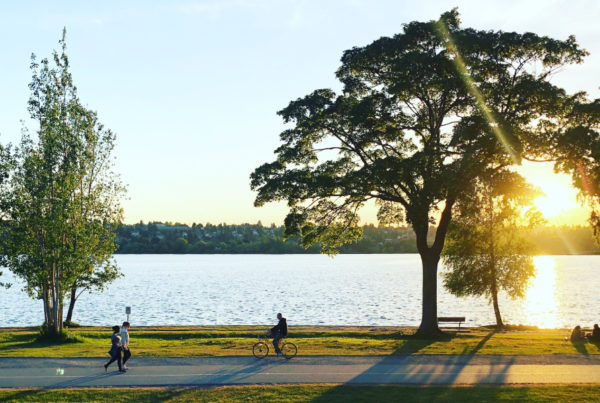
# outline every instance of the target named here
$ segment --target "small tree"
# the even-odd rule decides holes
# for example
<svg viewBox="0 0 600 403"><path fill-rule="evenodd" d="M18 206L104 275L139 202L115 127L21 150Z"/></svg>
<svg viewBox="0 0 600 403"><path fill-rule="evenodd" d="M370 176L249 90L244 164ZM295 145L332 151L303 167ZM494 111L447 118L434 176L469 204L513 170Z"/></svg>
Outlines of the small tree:
<svg viewBox="0 0 600 403"><path fill-rule="evenodd" d="M442 257L446 270L443 274L444 286L452 293L458 296L485 296L489 298L493 306L497 327L504 327L497 298L499 291L503 290L512 298L522 297L527 287L529 280L535 273L532 255L535 246L519 235L518 224L532 226L541 221L540 213L531 208L522 215L523 206L530 206L538 192L525 182L523 178L514 172L501 171L484 175L475 183L473 192L460 199L457 204L457 213L449 229L446 243Z"/></svg>
<svg viewBox="0 0 600 403"><path fill-rule="evenodd" d="M39 64L32 55L33 78L30 87L29 111L37 126L35 139L24 130L21 143L12 160L13 166L9 180L2 190L2 210L6 215L5 228L7 233L4 239L6 266L26 283L26 290L32 297L43 299L45 324L53 335L61 334L63 326L63 302L67 291L75 292L78 287L88 287L101 281L111 281L115 275L103 276L103 272L114 273L114 265L110 259L116 249L114 232L123 215L118 201L124 190L117 175L112 172L112 153L115 135L99 123L96 113L83 107L79 99L69 71L69 62L66 53L65 34L63 30L61 53L53 52L53 63L44 58Z"/></svg>

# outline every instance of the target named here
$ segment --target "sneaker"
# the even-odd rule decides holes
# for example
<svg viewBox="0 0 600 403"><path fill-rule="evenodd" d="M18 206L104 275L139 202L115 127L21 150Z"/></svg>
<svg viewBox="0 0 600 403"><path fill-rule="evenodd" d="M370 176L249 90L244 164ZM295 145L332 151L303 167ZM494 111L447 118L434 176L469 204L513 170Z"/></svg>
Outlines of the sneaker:
<svg viewBox="0 0 600 403"><path fill-rule="evenodd" d="M118 370L120 371L118 372L122 372L125 373L127 370L123 368Z"/></svg>
<svg viewBox="0 0 600 403"><path fill-rule="evenodd" d="M128 370L129 368L128 367L124 365L123 368L123 369Z"/></svg>

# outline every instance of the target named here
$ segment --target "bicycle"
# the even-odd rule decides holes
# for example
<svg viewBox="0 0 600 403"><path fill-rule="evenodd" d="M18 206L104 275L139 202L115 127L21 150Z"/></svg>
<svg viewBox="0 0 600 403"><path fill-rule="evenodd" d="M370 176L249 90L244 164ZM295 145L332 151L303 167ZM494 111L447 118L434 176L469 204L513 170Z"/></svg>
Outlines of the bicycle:
<svg viewBox="0 0 600 403"><path fill-rule="evenodd" d="M269 334L262 334L258 336L258 342L254 344L253 349L252 349L254 357L261 359L266 357L269 353L269 346L270 340L268 340ZM279 345L283 358L290 359L296 356L297 352L297 346L293 343L285 340L285 338L281 338L279 341Z"/></svg>

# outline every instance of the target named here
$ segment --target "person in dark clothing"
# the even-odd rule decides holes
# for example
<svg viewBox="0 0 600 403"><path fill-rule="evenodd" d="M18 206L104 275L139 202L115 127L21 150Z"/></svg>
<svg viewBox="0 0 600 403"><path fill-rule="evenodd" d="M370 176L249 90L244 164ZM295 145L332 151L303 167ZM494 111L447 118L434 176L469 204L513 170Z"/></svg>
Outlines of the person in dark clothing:
<svg viewBox="0 0 600 403"><path fill-rule="evenodd" d="M585 340L585 338L584 334L579 325L577 325L572 331L570 337L569 336L570 341L581 341Z"/></svg>
<svg viewBox="0 0 600 403"><path fill-rule="evenodd" d="M594 324L594 326L591 334L587 334L586 336L589 341L600 341L600 328L598 324Z"/></svg>
<svg viewBox="0 0 600 403"><path fill-rule="evenodd" d="M283 337L287 336L287 323L286 318L283 317L281 313L277 313L277 319L279 320L278 324L271 329L271 333L273 337L273 345L278 356L282 355L281 351L279 347L279 342Z"/></svg>
<svg viewBox="0 0 600 403"><path fill-rule="evenodd" d="M126 370L122 368L122 359L121 352L122 348L121 341L119 334L120 329L119 326L113 326L112 330L114 332L111 338L111 348L109 354L111 357L110 361L104 365L105 373L109 365L115 361L117 361L118 367L120 372L125 372Z"/></svg>

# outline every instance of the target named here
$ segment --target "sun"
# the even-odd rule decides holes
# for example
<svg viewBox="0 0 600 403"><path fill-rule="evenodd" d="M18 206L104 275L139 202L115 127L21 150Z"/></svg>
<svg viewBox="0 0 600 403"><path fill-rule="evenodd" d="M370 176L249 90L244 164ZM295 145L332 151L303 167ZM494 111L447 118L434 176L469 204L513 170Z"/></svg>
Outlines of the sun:
<svg viewBox="0 0 600 403"><path fill-rule="evenodd" d="M537 209L547 218L553 218L570 209L577 208L577 204L572 191L564 186L548 181L535 183L536 185L542 189L544 195L539 196L535 199L534 203Z"/></svg>

